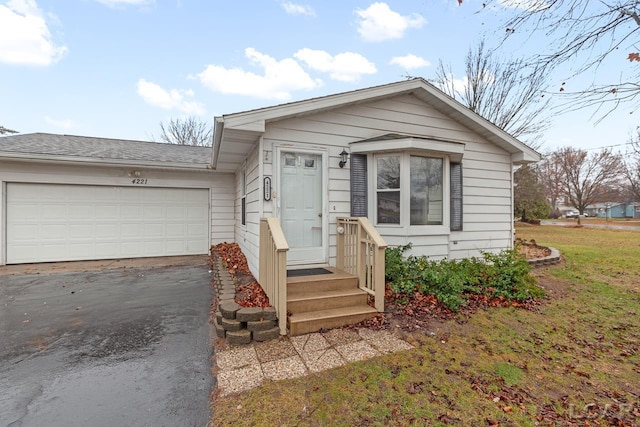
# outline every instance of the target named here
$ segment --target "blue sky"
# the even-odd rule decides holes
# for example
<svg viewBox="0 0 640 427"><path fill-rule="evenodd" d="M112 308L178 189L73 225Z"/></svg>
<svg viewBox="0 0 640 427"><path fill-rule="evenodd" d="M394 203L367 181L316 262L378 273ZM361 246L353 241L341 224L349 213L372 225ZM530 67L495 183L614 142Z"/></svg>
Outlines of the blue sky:
<svg viewBox="0 0 640 427"><path fill-rule="evenodd" d="M452 65L456 79L463 79L463 59L469 47L487 31L488 37L497 37L499 25L509 7L498 7L478 13L481 0L467 0L460 5L454 0L403 1L241 0L227 1L155 0L0 0L0 125L25 133L42 132L147 140L158 135L159 122L193 115L211 124L214 116L402 80L407 75L433 78L439 58ZM568 145L585 148L624 144L637 124L629 107L620 108L595 127L589 110L558 116L545 138L543 150ZM524 44L506 49L535 49L544 40L530 39ZM615 64L600 66L600 74L619 73ZM560 85L561 76L550 76L551 83Z"/></svg>

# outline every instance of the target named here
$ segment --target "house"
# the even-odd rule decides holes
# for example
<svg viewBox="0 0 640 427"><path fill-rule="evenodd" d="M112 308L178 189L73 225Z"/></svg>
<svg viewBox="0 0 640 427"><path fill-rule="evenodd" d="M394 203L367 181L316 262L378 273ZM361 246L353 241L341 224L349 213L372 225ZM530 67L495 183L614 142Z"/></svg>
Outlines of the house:
<svg viewBox="0 0 640 427"><path fill-rule="evenodd" d="M0 180L4 215L0 257L1 263L206 253L208 246L224 240L237 242L281 317L281 331L287 331L281 315L298 306L323 306L317 300L301 295L318 277L286 279L286 269L323 268L338 275L345 271L355 277L357 287L375 296L377 310L382 309L384 286L384 246L412 244L412 253L437 258L464 258L513 246L513 166L539 161L538 153L435 88L424 79L413 79L379 86L216 117L212 149L41 134L8 136L0 139ZM331 294L338 291L326 284L317 285L315 294ZM346 295L336 294L336 302L347 301Z"/></svg>
<svg viewBox="0 0 640 427"><path fill-rule="evenodd" d="M640 218L640 203L626 202L610 202L606 203L599 203L588 206L586 209L590 216L596 216L602 218Z"/></svg>

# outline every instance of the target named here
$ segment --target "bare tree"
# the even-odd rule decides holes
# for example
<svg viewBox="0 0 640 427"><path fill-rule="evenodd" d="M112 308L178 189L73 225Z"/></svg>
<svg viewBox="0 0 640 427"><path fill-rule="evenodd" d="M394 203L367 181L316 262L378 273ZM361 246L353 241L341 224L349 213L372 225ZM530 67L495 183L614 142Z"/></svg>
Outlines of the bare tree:
<svg viewBox="0 0 640 427"><path fill-rule="evenodd" d="M524 165L514 173L514 209L516 216L520 216L523 222L527 222L532 219L540 219L548 217L550 208L544 194L543 187L539 181L538 176L535 170L535 166L528 165Z"/></svg>
<svg viewBox="0 0 640 427"><path fill-rule="evenodd" d="M620 73L617 80L591 84L571 90L571 85L563 83L557 90L568 97L564 108L573 109L594 106L605 109L603 117L623 102L630 102L637 109L640 92L640 59L638 41L640 27L639 2L635 0L620 0L612 2L600 1L568 0L488 0L483 3L484 10L494 10L494 6L513 13L505 20L501 33L505 35L505 40L522 35L543 37L551 42L545 44L546 50L532 53L531 63L536 65L535 74L548 75L550 71L560 65L567 65L570 69L566 76L566 83L572 78L587 71L596 73L603 61L610 59L618 62ZM631 67L631 71L625 71L623 66L628 60L637 66Z"/></svg>
<svg viewBox="0 0 640 427"><path fill-rule="evenodd" d="M183 119L171 119L166 125L161 122L160 125L161 130L160 139L162 142L181 145L208 146L212 146L212 128L207 124L193 117Z"/></svg>
<svg viewBox="0 0 640 427"><path fill-rule="evenodd" d="M0 125L0 135L2 135L10 133L18 133L18 131L13 130Z"/></svg>
<svg viewBox="0 0 640 427"><path fill-rule="evenodd" d="M538 179L542 186L545 195L553 211L557 211L559 202L563 194L563 189L562 182L564 177L561 165L557 157L551 153L547 153L543 157L542 161L537 164Z"/></svg>
<svg viewBox="0 0 640 427"><path fill-rule="evenodd" d="M445 66L441 60L433 82L444 92L486 119L515 137L520 138L534 148L538 148L541 144L540 137L550 124L549 99L544 97L546 81L543 75L530 70L525 62L521 60L506 61L495 56L493 51L487 48L483 39L474 48L470 48L465 59L465 69L466 75L461 85L454 80L451 66Z"/></svg>
<svg viewBox="0 0 640 427"><path fill-rule="evenodd" d="M626 185L629 196L636 201L640 201L640 128L637 128L635 137L632 137L631 142L634 152L626 156L625 159L623 173L628 185Z"/></svg>
<svg viewBox="0 0 640 427"><path fill-rule="evenodd" d="M619 180L623 171L623 163L620 155L613 153L609 148L589 155L586 150L567 147L558 150L552 154L554 160L560 165L564 178L562 182L563 195L568 199L570 205L578 210L580 215L584 214L585 208L594 203L606 201L606 197L610 195L611 191L619 186Z"/></svg>

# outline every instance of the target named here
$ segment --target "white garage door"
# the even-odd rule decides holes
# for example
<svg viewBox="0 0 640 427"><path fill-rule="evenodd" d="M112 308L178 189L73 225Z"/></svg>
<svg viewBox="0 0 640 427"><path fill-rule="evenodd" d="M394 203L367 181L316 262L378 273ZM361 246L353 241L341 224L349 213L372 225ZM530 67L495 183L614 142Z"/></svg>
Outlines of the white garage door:
<svg viewBox="0 0 640 427"><path fill-rule="evenodd" d="M208 252L209 193L207 189L183 189L41 184L7 183L7 264L39 262L203 254Z"/></svg>

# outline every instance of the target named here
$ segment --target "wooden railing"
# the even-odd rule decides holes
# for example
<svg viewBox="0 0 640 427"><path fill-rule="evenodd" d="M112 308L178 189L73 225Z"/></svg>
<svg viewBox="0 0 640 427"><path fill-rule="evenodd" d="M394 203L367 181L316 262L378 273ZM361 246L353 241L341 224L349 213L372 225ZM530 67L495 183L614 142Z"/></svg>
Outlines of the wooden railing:
<svg viewBox="0 0 640 427"><path fill-rule="evenodd" d="M337 252L336 267L358 277L360 288L374 296L375 308L380 312L384 312L385 272L385 249L387 245L370 221L365 217L337 218Z"/></svg>
<svg viewBox="0 0 640 427"><path fill-rule="evenodd" d="M260 224L259 269L259 283L267 295L271 304L276 310L278 318L280 334L285 336L287 332L286 324L287 320L287 288L286 284L287 278L286 256L289 248L280 224L276 218L262 218Z"/></svg>

